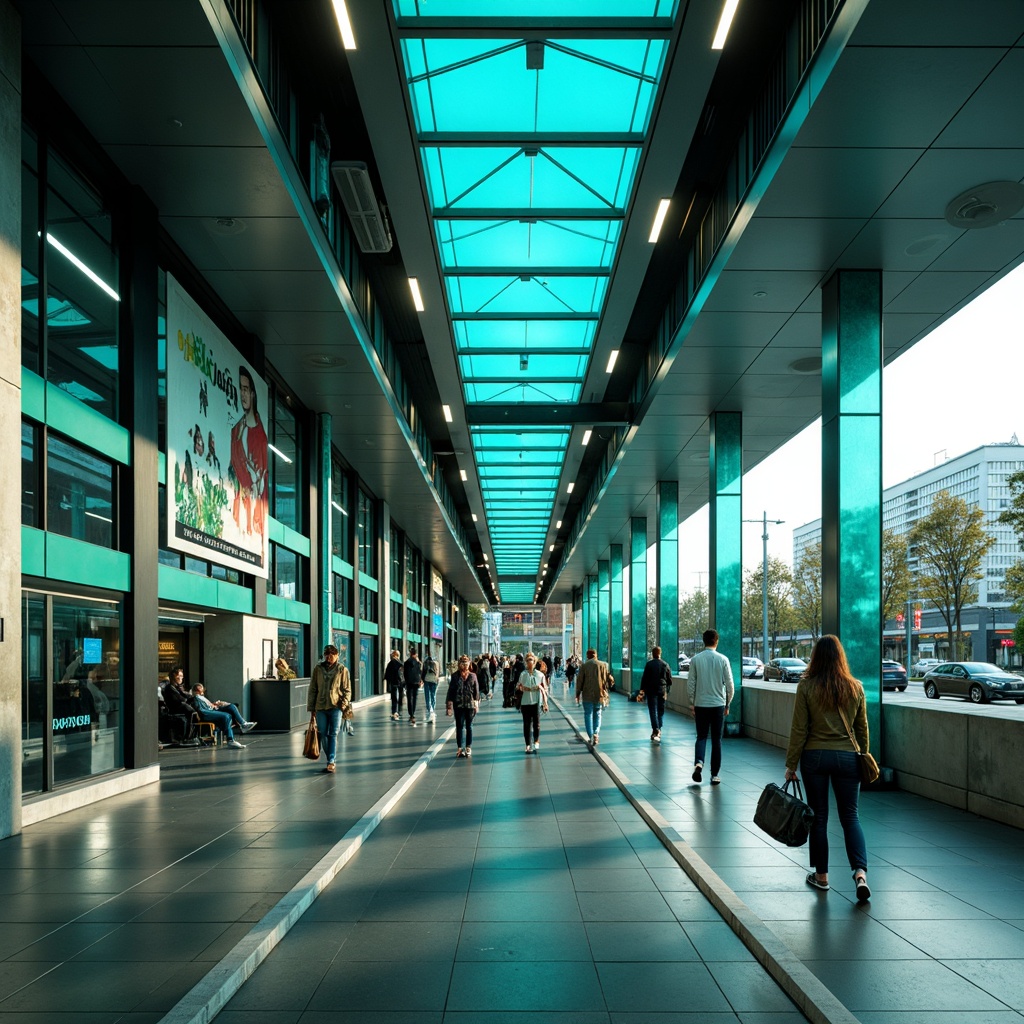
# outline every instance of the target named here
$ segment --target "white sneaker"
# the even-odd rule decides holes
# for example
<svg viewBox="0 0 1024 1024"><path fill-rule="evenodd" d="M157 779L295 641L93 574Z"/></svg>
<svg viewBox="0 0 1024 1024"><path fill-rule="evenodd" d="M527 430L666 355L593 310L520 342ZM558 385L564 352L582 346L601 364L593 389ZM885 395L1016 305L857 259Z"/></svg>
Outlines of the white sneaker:
<svg viewBox="0 0 1024 1024"><path fill-rule="evenodd" d="M533 753L533 749L532 745L527 745L524 752L528 754Z"/></svg>
<svg viewBox="0 0 1024 1024"><path fill-rule="evenodd" d="M346 721L346 733L350 735L354 735L354 727L351 721Z"/></svg>
<svg viewBox="0 0 1024 1024"><path fill-rule="evenodd" d="M431 712L428 718L428 723L436 723L436 713Z"/></svg>
<svg viewBox="0 0 1024 1024"><path fill-rule="evenodd" d="M252 731L255 727L257 723L254 721L245 721L241 727L241 733L248 733Z"/></svg>
<svg viewBox="0 0 1024 1024"><path fill-rule="evenodd" d="M240 749L244 749L245 745L242 744L236 740L230 740L226 745L231 748Z"/></svg>
<svg viewBox="0 0 1024 1024"><path fill-rule="evenodd" d="M535 751L539 750L539 740L536 740L533 745Z"/></svg>
<svg viewBox="0 0 1024 1024"><path fill-rule="evenodd" d="M417 723L415 718L410 718L409 722L410 726L415 727L416 727Z"/></svg>
<svg viewBox="0 0 1024 1024"><path fill-rule="evenodd" d="M400 716L397 712L396 712L391 715L392 720L398 721Z"/></svg>

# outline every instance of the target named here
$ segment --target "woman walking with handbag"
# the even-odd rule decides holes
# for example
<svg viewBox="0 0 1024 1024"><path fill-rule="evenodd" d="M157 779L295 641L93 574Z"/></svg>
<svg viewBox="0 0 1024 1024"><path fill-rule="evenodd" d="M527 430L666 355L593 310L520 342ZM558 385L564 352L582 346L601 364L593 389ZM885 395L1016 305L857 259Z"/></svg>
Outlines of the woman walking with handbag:
<svg viewBox="0 0 1024 1024"><path fill-rule="evenodd" d="M332 644L328 644L323 651L323 661L314 667L307 695L307 711L315 713L317 728L322 741L321 745L328 761L324 773L335 773L337 739L343 711L351 706L351 682L348 669L339 663L339 650Z"/></svg>
<svg viewBox="0 0 1024 1024"><path fill-rule="evenodd" d="M808 801L815 814L809 837L809 855L813 871L806 876L806 884L821 890L828 890L828 789L831 781L859 903L866 902L871 894L867 882L867 857L865 840L858 813L858 801L861 782L857 749L867 752L869 743L865 694L862 684L852 676L843 647L835 635L824 635L817 641L807 670L797 685L790 740L786 758L786 780L796 779L798 762L802 773Z"/></svg>

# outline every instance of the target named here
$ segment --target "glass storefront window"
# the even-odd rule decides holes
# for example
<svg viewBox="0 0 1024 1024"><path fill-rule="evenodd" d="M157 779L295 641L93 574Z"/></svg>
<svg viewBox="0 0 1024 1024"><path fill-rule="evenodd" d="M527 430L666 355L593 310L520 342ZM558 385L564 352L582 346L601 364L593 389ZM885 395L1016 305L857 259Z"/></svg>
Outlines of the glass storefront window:
<svg viewBox="0 0 1024 1024"><path fill-rule="evenodd" d="M298 581L300 556L294 552L272 542L269 546L272 552L272 564L273 573L271 577L272 592L280 597L296 601L300 598Z"/></svg>
<svg viewBox="0 0 1024 1024"><path fill-rule="evenodd" d="M114 547L114 471L112 463L50 432L47 438L47 530L108 548Z"/></svg>
<svg viewBox="0 0 1024 1024"><path fill-rule="evenodd" d="M122 694L120 663L121 637L120 608L117 603L26 593L23 603L23 792L39 792L123 767L123 742L120 709Z"/></svg>
<svg viewBox="0 0 1024 1024"><path fill-rule="evenodd" d="M360 601L360 618L365 621L370 622L377 622L377 594L365 587L359 587Z"/></svg>
<svg viewBox="0 0 1024 1024"><path fill-rule="evenodd" d="M50 150L47 163L46 230L44 253L46 264L46 364L48 380L111 419L117 420L118 354L118 264L112 238L112 217L102 198Z"/></svg>
<svg viewBox="0 0 1024 1024"><path fill-rule="evenodd" d="M298 676L304 676L305 653L303 630L300 626L278 624L278 657L283 658Z"/></svg>
<svg viewBox="0 0 1024 1024"><path fill-rule="evenodd" d="M38 455L39 439L39 429L33 424L23 420L21 441L22 461L22 506L21 521L22 525L34 527L40 526L41 479Z"/></svg>
<svg viewBox="0 0 1024 1024"><path fill-rule="evenodd" d="M353 681L353 689L359 691L359 695L372 693L375 689L377 672L376 667L376 638L371 636L360 636L358 679ZM357 694L353 692L354 700Z"/></svg>
<svg viewBox="0 0 1024 1024"><path fill-rule="evenodd" d="M275 392L272 404L270 467L271 482L270 491L270 512L278 522L302 533L302 512L298 488L300 477L299 467L300 451L299 424L295 415L282 400L281 396Z"/></svg>
<svg viewBox="0 0 1024 1024"><path fill-rule="evenodd" d="M338 614L353 615L352 589L353 583L345 577L335 574L333 578L334 610Z"/></svg>
<svg viewBox="0 0 1024 1024"><path fill-rule="evenodd" d="M390 531L390 585L392 590L402 593L402 585L403 539L398 530L393 527Z"/></svg>

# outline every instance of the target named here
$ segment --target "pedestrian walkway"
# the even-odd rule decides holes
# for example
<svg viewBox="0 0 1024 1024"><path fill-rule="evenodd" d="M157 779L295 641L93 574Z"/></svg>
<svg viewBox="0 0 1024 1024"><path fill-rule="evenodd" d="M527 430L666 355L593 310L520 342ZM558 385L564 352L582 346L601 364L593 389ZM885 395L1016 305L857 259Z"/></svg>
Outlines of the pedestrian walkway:
<svg viewBox="0 0 1024 1024"><path fill-rule="evenodd" d="M691 783L693 724L671 714L661 747L650 745L646 709L617 697L605 718L598 758L590 754L555 708L544 719L540 754L524 755L520 715L490 702L479 715L471 760L456 760L449 741L221 1012L217 1020L285 1024L338 1021L582 1024L793 1024L806 1018L718 913L792 954L864 1024L1021 1024L1024 1008L1024 856L1019 831L895 791L864 794L862 808L871 864L872 903L857 907L836 833L830 893L805 887L805 850L787 850L768 840L750 822L763 782L781 776L782 752L747 739L727 741L721 787ZM343 738L337 777L300 758L301 734L250 737L247 750L166 751L162 783L34 826L0 845L0 1023L178 1021L183 998L200 991L311 869L331 860L340 840L433 747L447 725L410 729L381 703L359 710L356 736ZM616 778L651 819L660 819L676 851L666 850L616 783ZM675 856L703 866L712 883L695 881ZM702 895L713 884L735 891L734 904Z"/></svg>

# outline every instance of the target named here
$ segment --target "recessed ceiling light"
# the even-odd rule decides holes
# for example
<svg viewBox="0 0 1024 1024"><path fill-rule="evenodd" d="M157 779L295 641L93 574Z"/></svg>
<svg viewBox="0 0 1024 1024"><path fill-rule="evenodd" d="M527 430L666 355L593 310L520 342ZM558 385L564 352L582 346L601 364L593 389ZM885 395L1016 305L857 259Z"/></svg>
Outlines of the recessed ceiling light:
<svg viewBox="0 0 1024 1024"><path fill-rule="evenodd" d="M725 0L721 15L711 47L714 50L722 50L724 46L740 0Z"/></svg>
<svg viewBox="0 0 1024 1024"><path fill-rule="evenodd" d="M478 518L477 514L473 513L472 514L472 521L474 522L478 522Z"/></svg>
<svg viewBox="0 0 1024 1024"><path fill-rule="evenodd" d="M947 205L945 212L945 220L955 227L965 229L978 229L994 226L1012 217L1024 207L1024 185L1014 181L997 181L979 185L960 194Z"/></svg>
<svg viewBox="0 0 1024 1024"><path fill-rule="evenodd" d="M558 520L556 523L556 529L561 529L562 525L562 520Z"/></svg>
<svg viewBox="0 0 1024 1024"><path fill-rule="evenodd" d="M582 440L582 446L586 446L591 438L592 434L592 429L587 429L584 433Z"/></svg>
<svg viewBox="0 0 1024 1024"><path fill-rule="evenodd" d="M449 423L453 423L453 418L451 408L449 405L446 404L442 406L445 421Z"/></svg>
<svg viewBox="0 0 1024 1024"><path fill-rule="evenodd" d="M611 351L606 368L606 373L612 373L616 363L619 353L618 348Z"/></svg>
<svg viewBox="0 0 1024 1024"><path fill-rule="evenodd" d="M460 477L462 481L468 481L467 471L460 469Z"/></svg>
<svg viewBox="0 0 1024 1024"><path fill-rule="evenodd" d="M567 493L571 494L573 492L574 488L574 482L570 482L567 486Z"/></svg>
<svg viewBox="0 0 1024 1024"><path fill-rule="evenodd" d="M664 198L659 201L649 237L649 243L654 244L658 242L662 228L670 206L670 199Z"/></svg>
<svg viewBox="0 0 1024 1024"><path fill-rule="evenodd" d="M411 294L413 299L414 307L418 312L423 312L425 309L417 278L409 276L408 280Z"/></svg>
<svg viewBox="0 0 1024 1024"><path fill-rule="evenodd" d="M767 297L768 293L764 290L758 290L752 293L754 298L763 299Z"/></svg>
<svg viewBox="0 0 1024 1024"><path fill-rule="evenodd" d="M790 371L797 374L811 375L820 373L822 369L822 360L821 356L811 356L798 359L789 364Z"/></svg>
<svg viewBox="0 0 1024 1024"><path fill-rule="evenodd" d="M549 553L554 551L555 547L555 545L553 544L549 546Z"/></svg>
<svg viewBox="0 0 1024 1024"><path fill-rule="evenodd" d="M344 47L347 51L356 49L356 42L345 0L332 0L335 15Z"/></svg>
<svg viewBox="0 0 1024 1024"><path fill-rule="evenodd" d="M305 356L305 363L310 366L319 369L339 368L346 366L347 362L344 358L326 353L315 353ZM352 406L346 406L347 409Z"/></svg>

